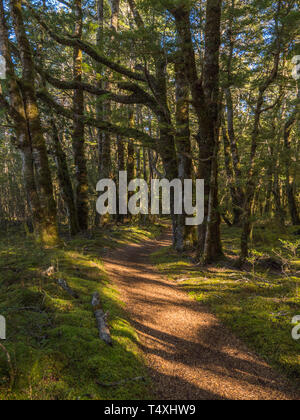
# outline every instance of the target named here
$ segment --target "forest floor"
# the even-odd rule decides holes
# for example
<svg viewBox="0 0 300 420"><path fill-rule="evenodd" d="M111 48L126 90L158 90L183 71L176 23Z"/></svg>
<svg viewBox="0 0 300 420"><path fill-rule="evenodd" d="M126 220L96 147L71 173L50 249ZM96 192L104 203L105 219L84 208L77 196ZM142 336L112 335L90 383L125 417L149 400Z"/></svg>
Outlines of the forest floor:
<svg viewBox="0 0 300 420"><path fill-rule="evenodd" d="M1 340L0 344L4 345L12 360L9 365L5 352L0 347L0 400L76 400L145 399L150 398L149 384L144 363L137 345L137 334L128 321L121 295L109 279L104 269L101 257L111 250L129 243L145 241L160 234L160 228L153 225L143 229L135 226L120 226L114 225L93 235L80 235L74 239L65 238L65 245L56 249L43 249L36 245L32 237L26 236L21 227L2 232L0 239L0 315L6 317L7 327L6 341ZM91 303L92 294L97 291L100 295L104 311L108 314L113 346L108 346L99 339L96 321ZM57 279L63 279L78 295L80 299L73 298L57 284ZM112 383L130 379L143 376L143 381L130 381L117 386L104 386ZM50 267L55 268L49 276L42 273Z"/></svg>
<svg viewBox="0 0 300 420"><path fill-rule="evenodd" d="M153 394L157 399L194 399L198 400L209 399L267 399L300 399L300 395L286 378L278 373L240 341L213 313L207 305L201 304L186 293L186 291L205 295L203 288L208 289L208 285L207 276L200 277L200 269L191 265L186 259L182 260L171 249L171 234L159 240L148 240L144 243L129 245L110 254L104 258L106 271L120 292L130 316L131 324L138 333L140 340L140 347L144 353L152 380ZM182 285L182 275L193 276L193 287L190 287L188 282ZM244 327L248 325L240 321L238 327ZM291 342L291 325L287 331ZM253 312L257 302L253 301ZM152 263L159 264L156 269ZM214 284L213 293L217 293ZM148 256L152 254L152 262ZM207 290L209 299L211 292ZM260 339L268 338L263 335ZM224 285L224 278L220 283ZM249 335L254 332L248 330ZM277 351L273 346L273 352Z"/></svg>
<svg viewBox="0 0 300 420"><path fill-rule="evenodd" d="M9 365L5 352L0 349L0 399L53 400L76 399L124 399L300 399L290 383L300 386L300 342L291 339L292 317L300 314L299 275L299 261L292 261L295 266L287 275L267 269L251 268L242 271L234 268L240 233L238 229L224 227L223 235L227 258L218 265L202 268L193 264L191 252L179 255L170 247L170 234L160 237L162 227L152 224L143 228L134 226L111 226L92 235L80 235L74 239L65 238L64 245L56 249L43 249L35 244L32 238L18 228L7 231L0 239L0 315L5 316L7 323L7 339L0 344L5 345L12 361ZM108 312L108 319L114 344L111 348L99 339L90 298L96 290L100 293L104 311ZM255 230L254 239L256 252L269 251L280 245L278 233L263 228ZM57 279L63 279L80 296L76 300L57 284ZM297 240L289 230L281 239ZM48 277L44 272L50 267L54 268Z"/></svg>

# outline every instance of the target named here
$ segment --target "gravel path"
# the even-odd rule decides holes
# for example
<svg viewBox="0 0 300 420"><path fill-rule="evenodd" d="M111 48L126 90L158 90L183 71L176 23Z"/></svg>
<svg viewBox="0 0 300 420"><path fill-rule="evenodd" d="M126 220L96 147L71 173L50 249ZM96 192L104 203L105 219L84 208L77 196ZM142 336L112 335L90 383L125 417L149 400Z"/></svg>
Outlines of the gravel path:
<svg viewBox="0 0 300 420"><path fill-rule="evenodd" d="M293 391L287 381L276 373L263 361L254 354L217 320L215 316L206 308L191 298L173 282L161 276L150 263L149 255L161 247L170 246L170 236L158 241L150 241L137 245L129 245L108 255L104 260L106 270L117 287L127 308L131 322L139 335L141 348L153 380L155 398L159 400L227 400L273 400L300 399L300 395Z"/></svg>

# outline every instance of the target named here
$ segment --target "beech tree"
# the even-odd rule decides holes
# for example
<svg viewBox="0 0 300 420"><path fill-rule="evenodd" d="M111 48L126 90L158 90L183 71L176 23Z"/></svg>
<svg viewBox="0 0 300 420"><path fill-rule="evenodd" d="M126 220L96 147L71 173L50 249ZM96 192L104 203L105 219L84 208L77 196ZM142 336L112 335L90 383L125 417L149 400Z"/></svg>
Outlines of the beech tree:
<svg viewBox="0 0 300 420"><path fill-rule="evenodd" d="M21 8L21 0L12 0L10 6L10 10L13 20L13 26L17 42L22 70L22 78L17 78L14 67L3 3L0 3L0 34L1 46L7 66L7 78L10 101L9 103L1 92L0 95L1 103L13 120L16 128L17 146L22 154L24 179L38 239L47 245L57 244L58 236L56 214L56 206L54 202L51 176L45 142L40 120L40 113L36 95L36 84L33 58L31 48L25 30Z"/></svg>
<svg viewBox="0 0 300 420"><path fill-rule="evenodd" d="M180 252L191 246L196 249L197 259L203 263L213 262L223 256L221 229L222 221L241 230L241 263L246 260L251 249L251 232L257 220L273 220L284 229L288 224L299 225L299 96L298 81L294 79L292 58L300 52L296 41L299 6L295 0L262 1L208 0L103 0L1 1L0 39L1 53L6 62L6 79L1 82L1 145L14 160L15 181L4 187L0 179L0 189L7 192L7 197L0 197L1 218L13 217L33 224L37 237L49 244L58 242L57 221L62 229L66 221L72 235L95 228L101 229L109 222L132 223L134 219L97 217L95 210L97 180L104 178L117 180L119 171L127 170L129 179L142 176L149 184L154 178L205 180L205 221L197 230L184 224L186 215L175 215L175 195L170 199L174 249ZM11 203L19 191L25 191L26 198L18 206ZM22 155L23 183L20 177L21 163L15 151ZM139 219L145 224L152 217Z"/></svg>

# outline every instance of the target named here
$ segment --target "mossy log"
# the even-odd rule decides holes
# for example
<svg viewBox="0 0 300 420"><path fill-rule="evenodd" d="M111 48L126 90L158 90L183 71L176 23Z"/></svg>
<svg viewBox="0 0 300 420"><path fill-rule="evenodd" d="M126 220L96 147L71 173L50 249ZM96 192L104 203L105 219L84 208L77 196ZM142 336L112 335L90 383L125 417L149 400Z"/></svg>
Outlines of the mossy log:
<svg viewBox="0 0 300 420"><path fill-rule="evenodd" d="M62 279L58 279L57 282L59 286L63 289L71 296L76 299L79 299L79 295L72 289L71 289L66 281Z"/></svg>
<svg viewBox="0 0 300 420"><path fill-rule="evenodd" d="M104 313L101 306L100 297L98 292L93 293L92 301L92 305L94 309L95 315L97 321L100 339L104 341L108 345L112 346L112 341L107 323L107 313Z"/></svg>

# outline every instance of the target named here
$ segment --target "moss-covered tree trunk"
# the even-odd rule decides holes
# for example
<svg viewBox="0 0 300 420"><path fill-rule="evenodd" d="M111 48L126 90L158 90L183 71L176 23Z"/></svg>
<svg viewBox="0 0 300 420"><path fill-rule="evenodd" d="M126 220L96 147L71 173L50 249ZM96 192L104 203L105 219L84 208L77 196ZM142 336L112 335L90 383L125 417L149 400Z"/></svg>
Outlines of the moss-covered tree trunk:
<svg viewBox="0 0 300 420"><path fill-rule="evenodd" d="M31 202L34 202L36 223L38 230L38 235L43 243L50 246L58 244L58 234L56 204L53 195L53 189L51 175L49 167L46 145L41 125L39 109L36 98L35 83L35 75L33 59L30 45L27 37L23 20L21 2L20 0L11 0L11 12L16 36L20 52L23 73L22 84L22 95L27 126L27 133L24 133L23 127L21 136L25 141L26 146L24 146L23 150L26 163L27 185L30 185L30 192ZM33 188L32 170L30 168L29 142L31 147L35 173L35 179L40 198L41 215L37 216L38 202L36 198L37 194Z"/></svg>
<svg viewBox="0 0 300 420"><path fill-rule="evenodd" d="M52 135L52 141L54 153L55 161L57 169L57 174L61 189L63 193L63 198L66 204L69 222L70 230L71 235L76 235L80 230L78 221L73 188L68 168L67 159L61 144L57 127L53 118L52 118L51 122L53 134Z"/></svg>
<svg viewBox="0 0 300 420"><path fill-rule="evenodd" d="M199 78L191 30L190 7L183 1L169 9L175 18L181 54L184 61L186 78L189 82L195 111L198 120L199 130L197 137L199 148L199 177L205 180L205 221L199 228L199 236L198 241L199 255L205 261L218 258L222 251L219 232L220 218L218 214L217 171L217 164L213 159L217 159L216 146L218 140L219 118L219 60L220 40L221 6L221 0L208 0L206 7L205 52L203 67L203 74ZM203 254L206 249L208 255Z"/></svg>
<svg viewBox="0 0 300 420"><path fill-rule="evenodd" d="M133 139L130 139L128 144L127 153L127 168L128 180L130 181L134 179L135 177L135 152L134 148ZM130 127L134 127L134 111L132 107L129 111L129 125Z"/></svg>
<svg viewBox="0 0 300 420"><path fill-rule="evenodd" d="M244 195L241 184L242 182L242 174L239 153L236 138L234 126L234 116L233 103L231 91L230 87L225 89L226 106L227 112L227 126L229 142L230 149L233 166L233 177L231 182L234 187L234 193L232 196L233 209L233 213L234 217L233 222L234 225L238 225L241 223L243 200L244 202ZM224 142L226 139L224 136Z"/></svg>
<svg viewBox="0 0 300 420"><path fill-rule="evenodd" d="M38 238L42 238L43 225L43 213L37 189L34 172L32 151L31 144L26 118L22 94L18 85L11 56L8 33L4 12L3 3L1 0L0 5L0 42L1 50L6 62L6 76L9 93L10 105L6 102L0 86L0 92L1 106L6 109L15 124L16 130L17 146L20 152L22 159L22 169L26 194L27 194L27 201L29 205L32 216L35 234Z"/></svg>
<svg viewBox="0 0 300 420"><path fill-rule="evenodd" d="M159 126L159 141L157 147L163 162L166 177L170 182L178 177L178 161L176 149L175 138L172 132L172 122L170 112L168 106L167 80L166 67L166 63L163 56L158 58L155 63L156 71L155 93L160 105L162 111L159 111L157 115ZM171 190L171 214L173 230L173 246L176 250L178 247L177 240L178 238L176 234L178 223L178 218L175 214L174 205L174 192Z"/></svg>
<svg viewBox="0 0 300 420"><path fill-rule="evenodd" d="M291 145L290 138L291 132L293 125L297 120L297 113L300 112L300 90L298 90L298 102L296 111L293 113L286 123L284 129L284 147L285 155L284 153L285 163L285 176L286 192L288 201L288 205L291 219L293 225L300 225L300 218L295 193L295 182L291 175L290 169L292 158Z"/></svg>
<svg viewBox="0 0 300 420"><path fill-rule="evenodd" d="M178 156L178 176L184 186L184 179L193 179L192 168L193 168L191 152L190 123L189 106L189 99L190 91L188 82L185 76L185 72L184 63L179 53L175 65L176 98L176 135L175 139ZM177 228L175 233L176 237L176 247L179 252L183 251L186 245L193 242L193 235L194 227L186 226L185 221L187 216L183 211L183 214L178 216ZM184 208L184 198L183 200L183 210Z"/></svg>
<svg viewBox="0 0 300 420"><path fill-rule="evenodd" d="M79 88L74 90L73 99L73 108L74 112L73 125L73 134L72 138L74 159L76 174L76 202L77 216L80 230L84 231L88 229L88 216L89 212L88 189L88 181L87 166L85 150L85 126L82 120L79 116L84 115L84 94L83 89ZM73 51L73 77L76 82L82 82L82 76L83 72L82 67L82 51L76 46ZM74 36L81 39L82 33L83 20L82 11L82 4L81 0L75 0L74 4L76 20L75 25Z"/></svg>

